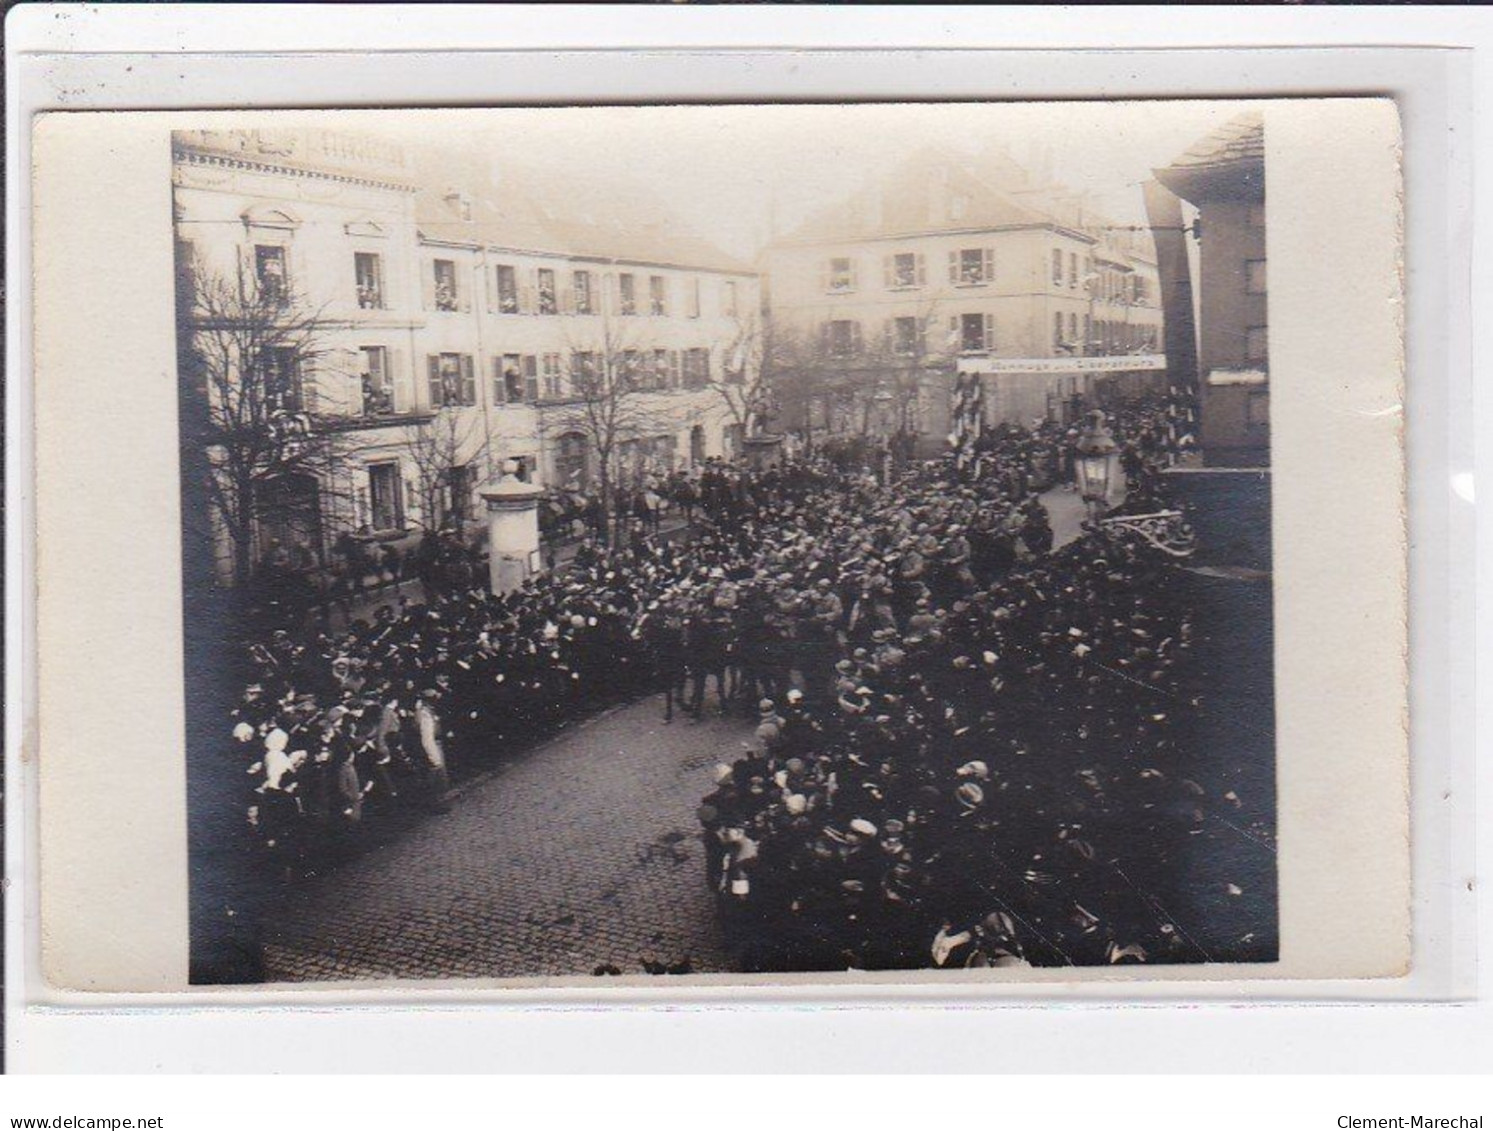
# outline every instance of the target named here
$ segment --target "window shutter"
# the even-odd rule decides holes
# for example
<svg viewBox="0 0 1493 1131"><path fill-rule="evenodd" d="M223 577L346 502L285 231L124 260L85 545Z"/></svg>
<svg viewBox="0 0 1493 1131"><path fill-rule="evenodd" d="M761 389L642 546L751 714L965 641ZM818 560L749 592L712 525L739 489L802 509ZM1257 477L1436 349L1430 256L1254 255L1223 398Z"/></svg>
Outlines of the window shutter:
<svg viewBox="0 0 1493 1131"><path fill-rule="evenodd" d="M537 369L537 358L533 355L525 355L522 362L525 385L525 400L529 403L534 403L539 399Z"/></svg>
<svg viewBox="0 0 1493 1131"><path fill-rule="evenodd" d="M952 284L956 284L960 282L959 271L959 253L951 250L948 254L948 281Z"/></svg>
<svg viewBox="0 0 1493 1131"><path fill-rule="evenodd" d="M499 405L506 403L506 393L503 375L503 361L501 353L492 357L492 386L493 392L492 399L494 404Z"/></svg>
<svg viewBox="0 0 1493 1131"><path fill-rule="evenodd" d="M849 280L849 289L854 290L858 288L858 263L853 257L850 261Z"/></svg>
<svg viewBox="0 0 1493 1131"><path fill-rule="evenodd" d="M422 295L422 307L426 310L433 310L435 306L435 293L434 260L428 257L422 257L421 263Z"/></svg>
<svg viewBox="0 0 1493 1131"><path fill-rule="evenodd" d="M883 322L882 334L883 348L887 353L895 352L896 343L895 338L895 331L896 319L887 317Z"/></svg>
<svg viewBox="0 0 1493 1131"><path fill-rule="evenodd" d="M442 401L440 375L440 356L432 354L427 356L428 370L428 387L430 407L435 408L441 407Z"/></svg>
<svg viewBox="0 0 1493 1131"><path fill-rule="evenodd" d="M485 306L488 313L494 313L497 307L496 296L496 269L483 268L480 272L483 282Z"/></svg>
<svg viewBox="0 0 1493 1131"><path fill-rule="evenodd" d="M988 282L993 282L995 275L995 252L994 248L984 248L982 254L982 263L984 279Z"/></svg>
<svg viewBox="0 0 1493 1131"><path fill-rule="evenodd" d="M462 260L456 259L454 265L453 278L456 284L456 290L457 306L460 311L468 313L471 309L471 287L470 280L464 276Z"/></svg>
<svg viewBox="0 0 1493 1131"><path fill-rule="evenodd" d="M893 288L895 284L894 267L894 258L889 255L883 257L884 286L888 289Z"/></svg>
<svg viewBox="0 0 1493 1131"><path fill-rule="evenodd" d="M388 371L385 378L386 385L392 392L394 411L399 412L407 411L413 399L406 388L405 377L406 373L404 351L398 348L391 348L385 354Z"/></svg>
<svg viewBox="0 0 1493 1131"><path fill-rule="evenodd" d="M996 322L994 314L986 313L984 317L983 335L984 339L984 349L989 350L997 349L996 336Z"/></svg>
<svg viewBox="0 0 1493 1131"><path fill-rule="evenodd" d="M468 405L476 405L476 396L473 357L469 355L463 354L460 359L461 389L461 403Z"/></svg>
<svg viewBox="0 0 1493 1131"><path fill-rule="evenodd" d="M922 253L917 253L915 258L916 270L916 281L919 287L926 285L926 256Z"/></svg>

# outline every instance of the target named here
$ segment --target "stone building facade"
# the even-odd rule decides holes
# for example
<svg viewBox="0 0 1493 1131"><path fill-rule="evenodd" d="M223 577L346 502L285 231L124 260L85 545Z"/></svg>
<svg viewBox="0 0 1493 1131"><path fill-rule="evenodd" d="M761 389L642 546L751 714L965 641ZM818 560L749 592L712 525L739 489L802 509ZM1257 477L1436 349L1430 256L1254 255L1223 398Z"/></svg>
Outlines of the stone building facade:
<svg viewBox="0 0 1493 1131"><path fill-rule="evenodd" d="M284 376L283 408L306 429L339 436L335 464L284 488L300 501L266 518L256 536L256 555L275 542L307 548L322 562L342 533L389 541L474 517L478 489L512 459L524 478L548 488L588 488L598 481L598 432L587 411L598 385L575 377L582 370L618 375L629 391L606 442L613 483L737 453L743 432L740 389L755 379L761 288L753 270L650 216L629 215L620 189L607 216L570 214L549 203L571 197L539 177L497 177L464 155L422 154L373 138L313 129L279 131L183 131L173 138L173 202L178 261L195 286L245 279L252 288L284 289L288 315L313 322L315 343ZM178 310L185 347L205 331L185 300ZM234 558L226 545L220 549L220 581L234 580Z"/></svg>
<svg viewBox="0 0 1493 1131"><path fill-rule="evenodd" d="M1082 198L1023 167L1000 148L972 157L929 147L847 201L836 204L769 247L766 270L775 337L789 341L802 378L782 384L802 390L798 424L833 431L905 428L935 440L949 431L949 398L961 361L972 359L1050 359L1156 353L1161 321L1155 259L1148 233L1122 227L1085 208ZM1062 418L1074 410L1073 397L1098 393L1093 377L1043 366L984 375L987 421ZM876 407L891 404L890 417Z"/></svg>

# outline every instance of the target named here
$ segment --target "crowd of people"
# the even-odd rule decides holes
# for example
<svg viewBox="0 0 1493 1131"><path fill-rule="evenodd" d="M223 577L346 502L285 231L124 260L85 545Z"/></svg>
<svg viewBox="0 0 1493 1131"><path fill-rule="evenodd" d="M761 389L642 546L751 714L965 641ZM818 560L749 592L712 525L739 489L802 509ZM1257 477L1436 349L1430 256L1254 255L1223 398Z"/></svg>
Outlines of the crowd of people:
<svg viewBox="0 0 1493 1131"><path fill-rule="evenodd" d="M264 858L285 877L316 870L390 814L443 809L453 781L605 703L662 691L665 719L743 708L759 716L755 743L735 761L724 761L701 812L710 882L745 969L1004 964L1185 957L1185 941L1105 869L1117 838L1183 833L1192 811L1176 733L1188 709L1179 680L1192 633L1186 610L1168 597L1157 556L1134 538L1096 529L1055 553L1047 511L1033 493L1062 475L1063 433L1044 428L993 433L973 465L908 464L900 475L815 456L758 472L712 460L701 472L648 486L693 520L688 538L665 540L648 528L622 546L585 531L570 563L497 597L481 583L422 587L418 601L402 595L341 631L278 632L250 646L254 674L231 721L246 772L245 816ZM1116 423L1139 479L1156 463L1141 416Z"/></svg>

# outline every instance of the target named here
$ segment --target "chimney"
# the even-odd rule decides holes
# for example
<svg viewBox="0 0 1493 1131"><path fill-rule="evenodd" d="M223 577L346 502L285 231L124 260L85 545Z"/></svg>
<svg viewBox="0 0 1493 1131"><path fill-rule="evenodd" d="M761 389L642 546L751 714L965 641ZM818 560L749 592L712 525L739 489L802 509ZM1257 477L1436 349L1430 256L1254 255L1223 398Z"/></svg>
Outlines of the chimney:
<svg viewBox="0 0 1493 1131"><path fill-rule="evenodd" d="M472 217L472 203L469 195L453 187L446 192L444 199L449 208L464 221L470 221Z"/></svg>

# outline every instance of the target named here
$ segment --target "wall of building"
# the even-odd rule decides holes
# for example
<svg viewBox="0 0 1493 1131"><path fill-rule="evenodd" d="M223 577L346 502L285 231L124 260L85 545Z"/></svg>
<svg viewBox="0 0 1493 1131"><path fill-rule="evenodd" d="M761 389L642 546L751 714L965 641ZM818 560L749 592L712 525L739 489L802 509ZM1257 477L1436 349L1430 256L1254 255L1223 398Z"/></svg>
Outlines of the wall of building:
<svg viewBox="0 0 1493 1131"><path fill-rule="evenodd" d="M947 397L958 356L1048 357L1122 351L1126 342L1159 341L1162 322L1156 266L1151 258L1110 247L1094 237L1047 226L982 232L939 232L881 240L777 246L768 250L767 265L773 321L813 364L833 369L838 364L869 389L898 375L893 370L913 359L926 369L916 415L922 433L942 439L950 424L947 404L934 408L932 401ZM988 421L1029 423L1044 417L1062 418L1062 402L1075 393L1091 392L1079 376L1029 375L987 377L985 407ZM1144 277L1145 300L1137 304L1106 288L1097 263L1101 252L1126 263L1125 275ZM827 358L822 326L842 319L858 324L862 349L853 359ZM951 280L950 257L968 249L989 249L993 272L989 280L970 285L956 269ZM913 318L926 327L919 357L904 359L893 355L891 319ZM914 254L921 265L916 286L899 285L892 256ZM830 285L831 260L848 259L854 264L855 286L839 290ZM1115 327L1108 340L1098 343L1098 326L1102 321ZM978 318L981 337L973 341L964 331Z"/></svg>
<svg viewBox="0 0 1493 1131"><path fill-rule="evenodd" d="M719 382L731 367L752 378L760 348L760 289L756 275L505 250L477 243L421 238L411 190L284 166L270 168L232 160L197 161L184 149L173 166L174 204L179 247L197 262L200 276L234 280L241 266L253 277L256 246L282 248L289 288L318 321L316 361L301 373L309 415L337 422L346 455L322 492L321 553L341 530L369 528L372 469L393 464L402 487L400 515L404 528L436 521L423 507L416 437L434 422L458 440L457 462L472 467L470 506L477 507L476 490L507 459L522 458L542 484L555 466L549 443L574 423L568 370L573 351L638 351L651 363L655 352L707 351L709 379ZM692 458L731 455L737 417L716 387L653 392L640 399L643 430L678 467ZM431 387L430 359L455 354L471 372L452 404ZM391 399L374 406L365 393L369 346L382 348ZM377 255L381 285L360 295L355 262L358 253ZM575 271L590 271L595 287L595 314L577 313ZM526 370L522 397L509 397L502 376L507 355L516 355ZM512 267L520 294L512 306L501 299L498 266ZM621 313L620 274L636 279L636 314ZM539 270L556 273L553 308L538 300ZM219 577L231 581L232 556L219 529ZM452 264L455 287L437 286L436 260ZM651 283L663 279L664 307L654 311ZM547 380L543 360L557 360ZM661 457L649 465L665 471Z"/></svg>
<svg viewBox="0 0 1493 1131"><path fill-rule="evenodd" d="M1202 375L1201 441L1208 464L1216 466L1253 466L1269 463L1268 384L1226 384L1241 378L1222 376L1218 371L1253 371L1268 374L1268 347L1267 286L1251 288L1251 264L1267 261L1262 208L1245 201L1207 201L1201 204L1200 368Z"/></svg>

